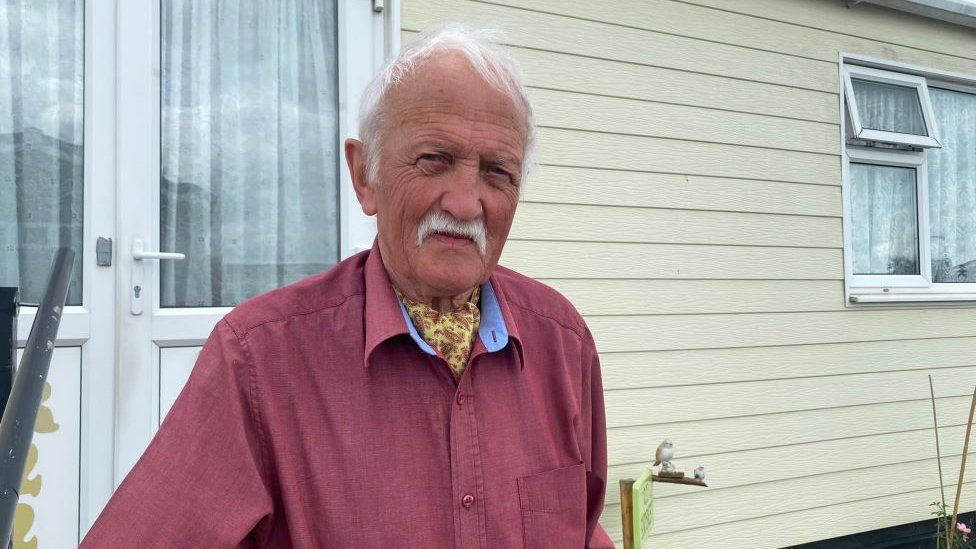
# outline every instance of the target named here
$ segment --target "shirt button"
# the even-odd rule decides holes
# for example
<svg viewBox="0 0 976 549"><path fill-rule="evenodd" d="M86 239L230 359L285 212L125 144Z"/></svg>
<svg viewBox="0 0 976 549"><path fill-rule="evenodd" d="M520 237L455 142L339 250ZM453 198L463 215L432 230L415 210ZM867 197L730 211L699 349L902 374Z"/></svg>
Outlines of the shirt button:
<svg viewBox="0 0 976 549"><path fill-rule="evenodd" d="M458 392L456 397L456 401L459 406L462 405L466 398L466 397L462 392Z"/></svg>
<svg viewBox="0 0 976 549"><path fill-rule="evenodd" d="M462 497L461 502L463 507L467 509L471 508L475 501L475 497L472 494L468 493Z"/></svg>

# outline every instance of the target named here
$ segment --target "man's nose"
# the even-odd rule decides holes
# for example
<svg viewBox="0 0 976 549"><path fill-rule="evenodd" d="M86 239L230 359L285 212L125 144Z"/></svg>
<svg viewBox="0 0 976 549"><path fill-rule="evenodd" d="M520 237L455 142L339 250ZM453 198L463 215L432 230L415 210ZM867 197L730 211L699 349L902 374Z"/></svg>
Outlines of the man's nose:
<svg viewBox="0 0 976 549"><path fill-rule="evenodd" d="M440 208L463 222L477 219L483 214L480 198L481 191L480 180L480 171L478 165L472 166L460 163L455 170L455 177L450 180L441 198Z"/></svg>

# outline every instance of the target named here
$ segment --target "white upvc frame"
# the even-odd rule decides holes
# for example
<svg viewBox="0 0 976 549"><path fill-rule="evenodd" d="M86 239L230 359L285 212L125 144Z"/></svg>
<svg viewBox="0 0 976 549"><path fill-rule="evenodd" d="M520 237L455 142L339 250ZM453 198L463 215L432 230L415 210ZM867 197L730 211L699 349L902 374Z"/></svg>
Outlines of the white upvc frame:
<svg viewBox="0 0 976 549"><path fill-rule="evenodd" d="M845 151L842 160L842 184L845 284L846 306L855 307L884 303L910 307L930 307L936 304L947 306L957 305L970 306L976 299L976 283L942 283L932 282L929 230L929 212L927 174L924 164L919 166L917 173L925 178L924 184L916 180L921 192L917 193L920 255L924 256L920 276L889 275L886 281L863 278L853 275L853 265L851 231L850 186L850 164L853 159L874 159L874 163L901 165L911 164L910 155L925 156L925 151L904 151L856 146L847 142L847 133L850 128L846 123L845 95L850 93L845 77L845 71L852 68L857 70L876 69L883 72L923 78L926 82L926 96L928 86L976 94L976 75L937 70L912 64L895 62L874 57L841 52L838 57L840 70L839 95L841 141ZM898 284L896 279L902 276L912 279L916 284Z"/></svg>
<svg viewBox="0 0 976 549"><path fill-rule="evenodd" d="M363 5L378 5L372 0L337 0L339 28L338 39L339 58L338 63L339 87L339 175L340 259L344 259L358 252L370 248L376 233L375 218L364 215L353 188L344 153L345 138L358 137L360 95L374 75L380 70L385 63L399 52L400 40L400 27L399 0L387 0L380 13L372 9L364 10Z"/></svg>
<svg viewBox="0 0 976 549"><path fill-rule="evenodd" d="M848 147L845 156L846 172L850 173L849 165L855 163L907 168L914 170L916 191L915 200L918 245L919 274L907 275L853 274L853 253L846 254L847 265L846 270L850 278L850 286L855 287L887 289L896 288L919 288L928 286L931 281L931 266L928 247L923 243L928 242L927 181L926 160L924 154L920 152L898 151ZM848 222L845 233L845 249L853 251L853 227ZM845 219L851 219L850 201L845 201Z"/></svg>
<svg viewBox="0 0 976 549"><path fill-rule="evenodd" d="M921 148L941 147L931 105L925 78L917 76L853 65L843 66L843 78L845 95L855 138L863 140L908 145ZM894 85L915 90L920 106L927 135L918 135L864 128L861 121L856 96L853 90L852 79L857 79Z"/></svg>

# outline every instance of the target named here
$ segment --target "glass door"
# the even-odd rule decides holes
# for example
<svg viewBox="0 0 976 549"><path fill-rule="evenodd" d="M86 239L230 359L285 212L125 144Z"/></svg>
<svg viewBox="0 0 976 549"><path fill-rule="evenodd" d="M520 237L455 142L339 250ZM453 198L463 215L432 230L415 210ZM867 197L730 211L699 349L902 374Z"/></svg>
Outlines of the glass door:
<svg viewBox="0 0 976 549"><path fill-rule="evenodd" d="M374 69L372 29L381 17L365 0L281 0L273 3L199 0L136 0L119 4L118 88L120 264L117 297L119 308L118 481L135 463L188 377L200 347L220 318L241 301L325 270L373 238L369 223L349 202L356 200L343 175L340 142L355 125L347 107L349 65L352 59L359 82ZM353 36L350 48L342 35L354 20L369 30Z"/></svg>

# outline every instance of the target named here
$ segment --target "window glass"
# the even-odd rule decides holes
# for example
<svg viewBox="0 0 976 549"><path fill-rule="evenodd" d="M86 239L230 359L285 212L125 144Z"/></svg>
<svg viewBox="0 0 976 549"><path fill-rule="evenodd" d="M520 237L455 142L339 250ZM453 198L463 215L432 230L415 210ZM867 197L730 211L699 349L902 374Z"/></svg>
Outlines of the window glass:
<svg viewBox="0 0 976 549"><path fill-rule="evenodd" d="M82 292L84 63L84 25L83 0L6 0L0 3L0 286L19 286L23 303L37 303L42 299L57 248L73 247L76 256L67 298L68 305L81 305Z"/></svg>
<svg viewBox="0 0 976 549"><path fill-rule="evenodd" d="M338 162L337 39L335 0L281 0L273 2L230 2L206 0L168 0L161 2L161 250L186 253L186 261L161 261L161 304L165 307L234 305L247 298L329 268L338 260Z"/></svg>
<svg viewBox="0 0 976 549"><path fill-rule="evenodd" d="M854 274L895 275L908 275L919 274L918 230L917 218L916 169L858 163L850 163L851 213Z"/></svg>
<svg viewBox="0 0 976 549"><path fill-rule="evenodd" d="M935 120L940 130L943 148L928 150L928 172L931 251L933 282L966 283L976 282L976 95L943 89L930 88Z"/></svg>
<svg viewBox="0 0 976 549"><path fill-rule="evenodd" d="M923 136L927 134L917 89L913 87L904 86L853 78L851 82L857 103L857 108L862 128Z"/></svg>

